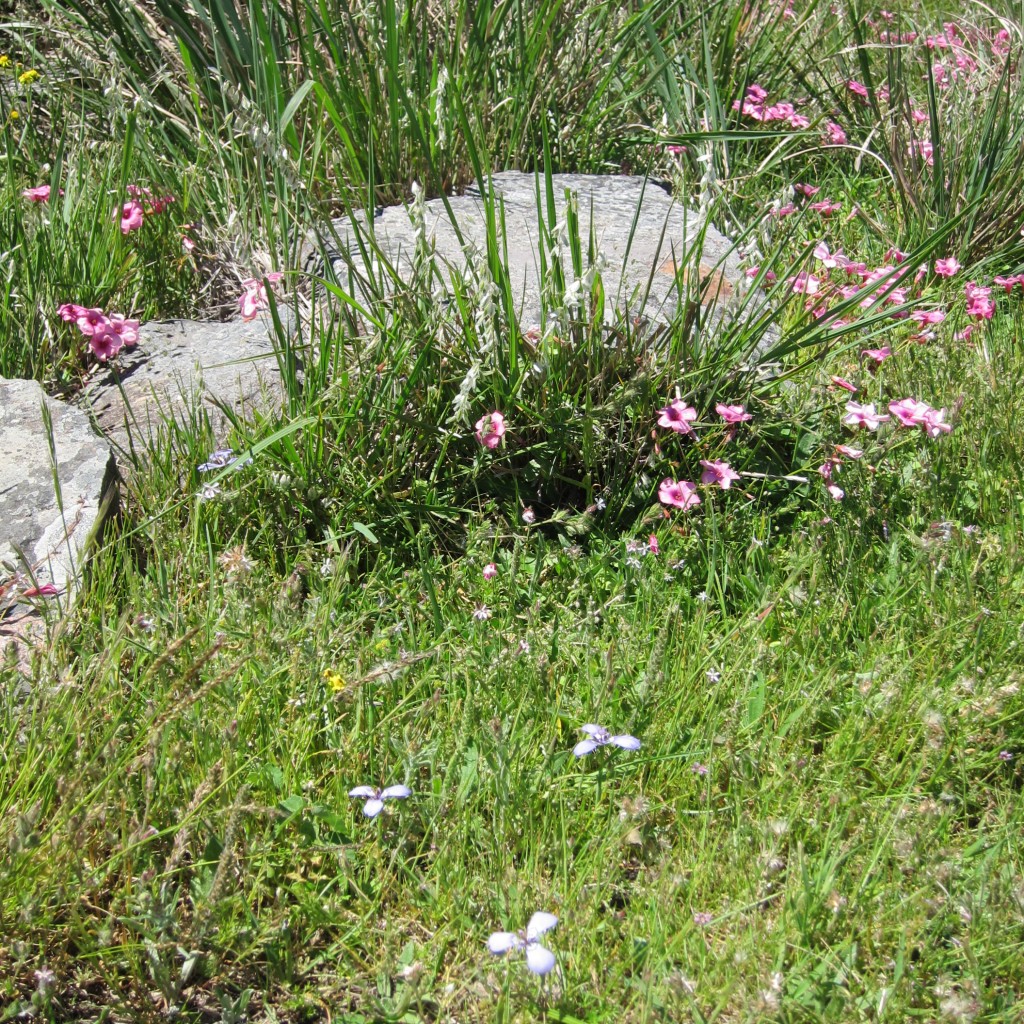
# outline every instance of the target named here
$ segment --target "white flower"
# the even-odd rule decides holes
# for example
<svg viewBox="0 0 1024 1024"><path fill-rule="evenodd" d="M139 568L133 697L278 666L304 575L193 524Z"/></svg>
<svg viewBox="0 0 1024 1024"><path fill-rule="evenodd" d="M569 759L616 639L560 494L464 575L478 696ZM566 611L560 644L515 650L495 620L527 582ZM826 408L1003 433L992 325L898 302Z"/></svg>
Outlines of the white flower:
<svg viewBox="0 0 1024 1024"><path fill-rule="evenodd" d="M528 969L532 972L542 976L547 974L555 967L556 959L552 952L539 944L538 937L558 924L558 918L552 914L538 911L532 915L524 932L496 932L491 934L487 943L490 951L495 954L504 954L512 950L524 950Z"/></svg>
<svg viewBox="0 0 1024 1024"><path fill-rule="evenodd" d="M641 748L641 742L635 737L628 734L611 735L607 729L595 724L587 724L579 728L590 738L581 741L575 746L573 752L575 756L581 757L597 749L602 746L610 744L626 750L636 750Z"/></svg>
<svg viewBox="0 0 1024 1024"><path fill-rule="evenodd" d="M366 800L363 810L364 815L371 818L377 816L384 808L384 799L403 799L411 796L411 790L402 784L381 789L365 785L356 787L349 791L349 796L353 798L362 798Z"/></svg>

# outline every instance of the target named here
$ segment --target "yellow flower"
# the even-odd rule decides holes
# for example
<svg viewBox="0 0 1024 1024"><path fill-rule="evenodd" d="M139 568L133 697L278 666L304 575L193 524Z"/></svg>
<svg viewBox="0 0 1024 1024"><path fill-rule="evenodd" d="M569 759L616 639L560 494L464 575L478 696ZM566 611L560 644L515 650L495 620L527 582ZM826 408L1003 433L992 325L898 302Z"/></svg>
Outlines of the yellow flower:
<svg viewBox="0 0 1024 1024"><path fill-rule="evenodd" d="M8 67L11 62L9 56L3 53L0 57L0 67Z"/></svg>
<svg viewBox="0 0 1024 1024"><path fill-rule="evenodd" d="M34 82L39 78L39 71L31 69L20 74L18 79L21 84L26 85L32 84Z"/></svg>
<svg viewBox="0 0 1024 1024"><path fill-rule="evenodd" d="M11 110L9 113L8 120L12 121L16 120L21 116L17 110Z"/></svg>
<svg viewBox="0 0 1024 1024"><path fill-rule="evenodd" d="M329 686L335 693L339 693L346 688L346 682L340 674L329 669L325 669L323 676Z"/></svg>

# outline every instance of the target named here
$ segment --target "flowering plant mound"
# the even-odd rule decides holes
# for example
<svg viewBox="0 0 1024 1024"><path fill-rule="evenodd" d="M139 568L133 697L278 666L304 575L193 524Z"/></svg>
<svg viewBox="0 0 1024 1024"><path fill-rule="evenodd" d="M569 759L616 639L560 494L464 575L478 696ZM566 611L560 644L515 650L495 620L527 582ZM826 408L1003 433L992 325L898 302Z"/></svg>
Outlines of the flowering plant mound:
<svg viewBox="0 0 1024 1024"><path fill-rule="evenodd" d="M99 362L104 363L117 356L121 349L133 349L138 342L139 321L117 314L106 315L101 309L84 307L74 303L64 303L58 309L58 313L65 322L75 323L81 333L87 340L89 348L94 356Z"/></svg>

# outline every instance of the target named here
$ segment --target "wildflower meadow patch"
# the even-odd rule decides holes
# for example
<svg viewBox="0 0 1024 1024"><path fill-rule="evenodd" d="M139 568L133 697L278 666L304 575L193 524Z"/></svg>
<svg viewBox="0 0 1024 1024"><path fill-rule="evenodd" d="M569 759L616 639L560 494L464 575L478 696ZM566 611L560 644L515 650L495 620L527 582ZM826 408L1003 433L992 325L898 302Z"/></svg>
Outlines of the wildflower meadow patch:
<svg viewBox="0 0 1024 1024"><path fill-rule="evenodd" d="M1019 1021L1023 1008L1021 861L1024 399L1021 12L1009 5L879 7L780 0L689 7L646 0L623 9L572 0L354 4L48 0L0 22L0 130L3 140L0 384L0 436L14 457L0 475L0 1019L244 1021ZM88 490L67 467L95 466Z"/></svg>

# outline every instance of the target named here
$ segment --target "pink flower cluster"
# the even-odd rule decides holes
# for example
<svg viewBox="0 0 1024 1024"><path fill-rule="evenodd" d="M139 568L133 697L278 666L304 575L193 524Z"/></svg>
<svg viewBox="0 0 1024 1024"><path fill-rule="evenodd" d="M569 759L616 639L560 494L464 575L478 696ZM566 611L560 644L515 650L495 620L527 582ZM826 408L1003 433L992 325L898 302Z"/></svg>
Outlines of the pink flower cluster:
<svg viewBox="0 0 1024 1024"><path fill-rule="evenodd" d="M804 129L810 127L810 120L805 116L797 113L793 103L783 102L770 105L766 104L768 94L760 85L752 84L747 88L743 101L735 100L731 108L756 121L766 122L782 121L797 129Z"/></svg>
<svg viewBox="0 0 1024 1024"><path fill-rule="evenodd" d="M121 232L126 235L142 226L145 217L159 214L165 211L169 205L175 201L173 196L156 197L150 188L131 184L126 187L130 200L114 211L113 219L119 222Z"/></svg>
<svg viewBox="0 0 1024 1024"><path fill-rule="evenodd" d="M864 451L842 444L837 444L832 455L818 468L818 472L826 483L826 487L831 497L836 501L842 501L846 493L835 483L833 477L838 474L843 464L843 457L858 460L862 457Z"/></svg>
<svg viewBox="0 0 1024 1024"><path fill-rule="evenodd" d="M933 438L937 437L942 433L948 433L952 431L952 425L945 422L946 409L933 409L926 403L910 398L906 398L898 401L890 402L888 407L890 412L902 427L912 427L921 426L929 436Z"/></svg>
<svg viewBox="0 0 1024 1024"><path fill-rule="evenodd" d="M87 308L74 303L64 303L58 309L58 313L65 322L75 323L80 331L88 340L89 346L97 360L104 363L118 354L122 347L129 350L135 347L138 342L139 321L130 319L118 314L105 315L99 308Z"/></svg>
<svg viewBox="0 0 1024 1024"><path fill-rule="evenodd" d="M263 279L251 278L242 281L243 292L238 301L241 315L243 320L248 321L255 319L259 312L269 308L269 302L265 285ZM273 272L265 275L266 280L273 284L281 280L284 272Z"/></svg>
<svg viewBox="0 0 1024 1024"><path fill-rule="evenodd" d="M967 315L978 320L991 320L995 309L995 303L991 296L991 288L979 286L973 282L969 282L965 287L965 296L967 301L966 310Z"/></svg>
<svg viewBox="0 0 1024 1024"><path fill-rule="evenodd" d="M659 486L658 495L660 503L683 510L687 510L701 504L696 485L692 482L665 478ZM675 432L696 439L696 434L691 425L698 417L696 409L680 400L675 400L660 411L658 425ZM724 490L730 489L732 482L740 480L740 475L724 460L701 460L700 464L703 468L701 483L719 487ZM729 427L727 438L732 439L741 423L749 421L753 418L741 405L730 405L718 403L715 411Z"/></svg>
<svg viewBox="0 0 1024 1024"><path fill-rule="evenodd" d="M903 427L922 426L931 437L936 437L943 433L949 433L953 427L945 421L946 409L935 410L926 403L910 398L906 398L888 403L889 415L876 412L875 406L871 404L863 405L853 401L847 402L843 423L849 427L875 430L883 422L893 418Z"/></svg>

